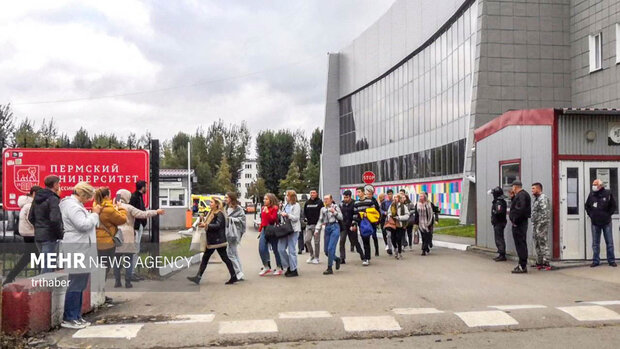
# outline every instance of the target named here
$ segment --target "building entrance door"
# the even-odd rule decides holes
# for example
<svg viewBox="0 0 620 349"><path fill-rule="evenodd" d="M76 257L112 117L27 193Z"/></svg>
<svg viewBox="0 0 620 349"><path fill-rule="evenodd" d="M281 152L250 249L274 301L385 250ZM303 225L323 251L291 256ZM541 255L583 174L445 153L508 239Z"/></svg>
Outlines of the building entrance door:
<svg viewBox="0 0 620 349"><path fill-rule="evenodd" d="M560 161L560 235L561 259L567 260L576 259L592 259L592 243L591 222L585 211L585 202L591 190L591 185L595 178L599 178L605 183L605 187L611 191L617 201L619 184L618 173L620 169L620 162L592 162ZM620 216L617 209L612 218L612 227L616 256L620 255ZM601 236L601 261L606 257L605 245Z"/></svg>

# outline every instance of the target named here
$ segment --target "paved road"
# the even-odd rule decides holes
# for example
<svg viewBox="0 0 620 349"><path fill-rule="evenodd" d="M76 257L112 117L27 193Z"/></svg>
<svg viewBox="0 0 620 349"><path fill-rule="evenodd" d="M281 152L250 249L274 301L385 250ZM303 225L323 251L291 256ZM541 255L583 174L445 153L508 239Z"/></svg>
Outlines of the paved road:
<svg viewBox="0 0 620 349"><path fill-rule="evenodd" d="M439 340L437 347L475 347L500 338L525 344L525 336L555 345L554 337L573 344L564 333L583 333L581 340L600 334L606 343L617 343L620 320L620 275L617 269L604 266L597 268L570 268L548 272L532 272L526 275L514 275L510 273L514 263L494 263L484 254L436 248L430 256L422 257L418 247L399 261L389 257L381 249L381 257L373 258L369 267L363 267L358 259L352 258L334 275L324 277L325 257L318 266L305 264L306 255L300 256L300 278L258 277L260 262L257 250L256 232L249 231L245 236L240 250L247 280L231 286L223 285L228 278L224 264L210 264L200 286L189 285L185 277L196 272L197 266L176 274L165 281L143 281L131 292L109 293L119 304L91 315L90 319L105 319L108 324L95 326L79 331L61 329L50 334L49 339L60 347L137 348L287 343L278 347L286 347L294 343L300 347L312 346L327 347L336 340L342 347L401 346L407 344L425 346ZM600 329L582 326L611 326ZM351 339L365 339L350 343Z"/></svg>

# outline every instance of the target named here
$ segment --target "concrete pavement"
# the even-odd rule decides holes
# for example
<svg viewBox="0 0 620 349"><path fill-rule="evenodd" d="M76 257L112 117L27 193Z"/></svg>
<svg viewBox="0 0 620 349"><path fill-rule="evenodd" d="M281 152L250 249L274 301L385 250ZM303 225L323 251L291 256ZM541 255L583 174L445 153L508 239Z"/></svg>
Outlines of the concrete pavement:
<svg viewBox="0 0 620 349"><path fill-rule="evenodd" d="M244 237L240 252L247 280L231 286L223 285L228 278L225 265L210 263L200 286L189 285L185 277L196 272L197 266L175 274L165 281L142 281L130 292L108 292L119 304L89 316L90 320L104 322L108 327L96 326L80 331L62 329L50 334L49 340L60 347L116 348L120 347L143 348L293 342L303 346L312 341L333 341L390 337L409 341L408 336L424 336L421 343L429 338L449 334L470 334L512 331L536 331L546 329L579 328L583 326L620 325L620 275L618 269L605 266L597 268L574 268L548 272L534 271L526 275L514 275L510 273L514 263L494 263L487 255L435 247L430 256L421 257L418 245L413 252L406 252L402 261L385 255L381 241L380 257L373 257L370 267L363 267L358 257L348 252L347 264L330 276L323 276L326 259L322 254L320 265L306 265L307 254L300 256L299 278L259 277L260 262L257 249L257 234L251 228ZM585 304L589 301L607 301L599 304Z"/></svg>

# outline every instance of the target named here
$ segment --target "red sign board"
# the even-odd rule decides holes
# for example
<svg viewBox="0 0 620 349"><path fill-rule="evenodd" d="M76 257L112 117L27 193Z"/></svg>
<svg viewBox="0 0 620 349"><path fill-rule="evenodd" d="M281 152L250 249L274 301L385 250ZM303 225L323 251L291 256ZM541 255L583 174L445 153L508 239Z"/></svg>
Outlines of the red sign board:
<svg viewBox="0 0 620 349"><path fill-rule="evenodd" d="M131 192L135 191L135 183L140 180L145 180L149 185L149 153L145 150L105 150L83 149L52 149L48 148L24 149L4 149L2 156L3 204L5 210L19 210L17 203L18 196L27 194L32 186L36 185L43 186L43 181L45 177L52 174L60 177L61 198L72 194L73 188L78 182L85 181L96 187L108 186L114 196L117 190L126 189ZM144 198L145 204L149 204L148 191Z"/></svg>
<svg viewBox="0 0 620 349"><path fill-rule="evenodd" d="M373 171L367 171L363 173L362 178L362 179L365 184L371 184L375 182L376 177Z"/></svg>

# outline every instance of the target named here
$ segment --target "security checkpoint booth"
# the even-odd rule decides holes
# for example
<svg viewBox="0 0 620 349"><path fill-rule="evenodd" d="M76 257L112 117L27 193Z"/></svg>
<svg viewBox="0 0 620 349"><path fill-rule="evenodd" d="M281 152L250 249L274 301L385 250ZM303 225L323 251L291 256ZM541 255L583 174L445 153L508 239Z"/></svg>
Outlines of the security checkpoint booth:
<svg viewBox="0 0 620 349"><path fill-rule="evenodd" d="M551 258L555 260L592 260L592 237L590 220L585 211L585 202L591 190L591 184L597 178L603 181L614 197L618 199L620 160L620 110L596 109L536 109L509 111L475 130L476 192L476 245L483 248L496 249L490 215L492 196L487 194L489 189L499 186L503 188L508 202L508 193L514 180L522 180L523 189L531 193L531 183L540 182L551 203L552 222L548 232ZM616 257L620 254L620 216L617 209L612 218L612 224ZM515 250L509 222L505 231L507 251L512 254ZM528 251L531 256L535 255L531 220L528 230ZM602 239L601 259L607 257Z"/></svg>

